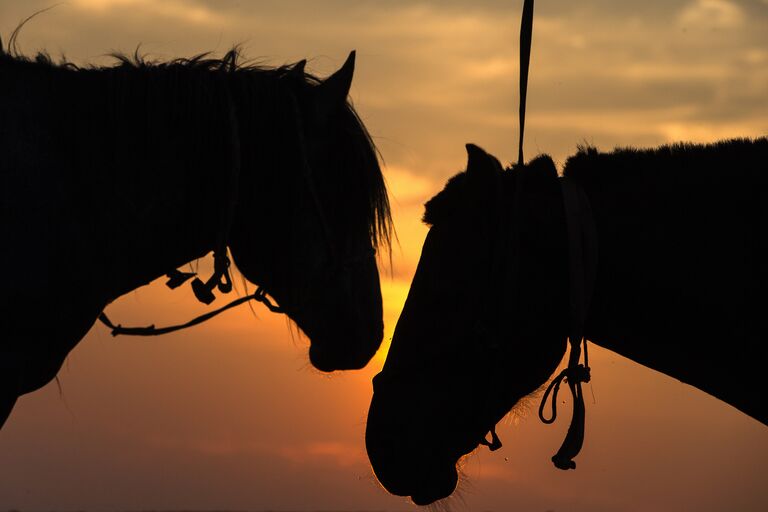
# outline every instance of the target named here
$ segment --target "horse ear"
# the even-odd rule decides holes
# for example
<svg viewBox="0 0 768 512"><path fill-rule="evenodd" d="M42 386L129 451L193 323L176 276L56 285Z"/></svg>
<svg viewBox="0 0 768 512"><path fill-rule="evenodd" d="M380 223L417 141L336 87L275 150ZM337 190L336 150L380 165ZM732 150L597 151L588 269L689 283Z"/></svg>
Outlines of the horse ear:
<svg viewBox="0 0 768 512"><path fill-rule="evenodd" d="M303 79L305 74L305 69L307 61L304 58L303 60L296 62L291 68L289 72L290 75Z"/></svg>
<svg viewBox="0 0 768 512"><path fill-rule="evenodd" d="M489 176L494 174L503 170L500 163L496 158L489 154L481 148L469 142L466 146L468 156L467 171L467 176Z"/></svg>
<svg viewBox="0 0 768 512"><path fill-rule="evenodd" d="M354 72L356 51L352 50L342 67L319 85L316 90L316 99L319 113L323 117L327 117L345 104L350 90Z"/></svg>

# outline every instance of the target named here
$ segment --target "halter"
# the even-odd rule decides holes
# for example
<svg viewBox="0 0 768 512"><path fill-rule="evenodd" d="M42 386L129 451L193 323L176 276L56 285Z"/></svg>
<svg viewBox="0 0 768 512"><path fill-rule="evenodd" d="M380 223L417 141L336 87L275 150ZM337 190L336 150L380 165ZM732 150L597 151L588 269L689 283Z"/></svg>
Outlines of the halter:
<svg viewBox="0 0 768 512"><path fill-rule="evenodd" d="M575 469L576 465L572 459L579 453L583 444L585 425L585 407L583 397L582 384L590 381L587 342L584 336L584 325L595 282L597 263L597 233L588 199L582 188L568 178L562 177L560 182L567 228L570 284L569 289L569 336L570 350L568 366L553 379L544 393L539 409L539 418L546 424L554 423L557 415L556 406L557 396L561 383L566 380L573 396L573 414L567 434L559 450L551 459L556 467L563 470ZM523 146L528 75L532 40L534 0L524 0L520 39L520 98L519 121L520 125L518 165L524 166ZM479 443L494 451L502 446L494 426L490 429L491 441L484 439ZM516 222L512 229L513 245L520 246ZM544 417L544 409L551 393L551 418ZM499 229L504 230L508 215L504 215ZM515 195L519 196L520 190L519 181L516 180ZM582 342L584 347L584 364L580 363ZM513 264L513 270L518 266Z"/></svg>
<svg viewBox="0 0 768 512"><path fill-rule="evenodd" d="M207 305L211 304L216 298L213 291L216 287L223 295L232 291L232 282L230 271L231 262L227 253L228 242L237 204L241 166L240 141L238 123L233 101L229 89L225 88L226 94L228 119L231 129L230 145L229 149L232 159L229 175L229 198L221 212L220 225L214 250L214 272L205 282L196 277L191 283L196 299ZM111 335L153 336L165 334L188 328L204 322L231 308L252 300L263 303L272 313L286 313L286 310L270 300L265 289L258 285L254 293L236 299L216 310L200 315L185 323L163 327L156 327L152 324L144 327L125 327L120 324L114 324L103 311L99 315L98 319L111 330ZM302 177L310 193L313 206L321 227L331 261L339 263L338 252L333 239L330 227L314 183L312 169L308 161L303 121L296 96L292 91L290 97L295 121L302 168ZM168 279L165 285L172 289L179 287L197 274L173 269L165 275ZM342 268L376 252L372 250L343 264ZM292 309L301 309L301 305Z"/></svg>

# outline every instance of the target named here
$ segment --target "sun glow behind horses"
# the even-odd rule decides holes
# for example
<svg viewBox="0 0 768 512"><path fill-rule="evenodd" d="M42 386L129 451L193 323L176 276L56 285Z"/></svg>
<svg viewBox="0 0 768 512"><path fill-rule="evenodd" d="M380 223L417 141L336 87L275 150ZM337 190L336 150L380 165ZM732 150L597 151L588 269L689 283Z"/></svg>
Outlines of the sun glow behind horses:
<svg viewBox="0 0 768 512"><path fill-rule="evenodd" d="M517 120L515 88L519 2L447 2L443 4L307 2L216 3L199 0L80 0L58 7L27 26L20 44L27 54L44 47L78 62L96 61L111 49L131 51L142 42L142 50L162 58L191 55L245 41L247 55L275 65L314 55L307 68L323 77L339 67L350 49L358 48L358 66L351 96L384 157L399 242L394 244L391 276L386 256L380 262L385 321L384 346L366 370L325 378L308 368L305 339L292 338L284 320L255 305L253 315L246 306L187 333L152 341L113 339L98 326L74 352L60 374L61 397L55 384L22 400L0 436L0 507L27 509L342 509L410 509L399 499L386 496L372 484L363 444L365 414L371 392L370 378L380 369L427 230L421 223L422 204L465 164L464 143L477 142L507 162L514 158ZM610 3L612 12L600 11L608 2L540 2L530 89L526 155L549 151L561 164L584 139L604 149L627 144L651 146L686 138L703 142L725 137L762 135L766 132L768 61L764 35L768 27L764 3L684 2ZM755 510L768 499L764 487L768 441L763 430L713 399L602 350L591 351L595 380L587 389L589 444L574 475L553 474L548 458L566 426L541 427L533 416L499 428L505 447L492 455L482 450L464 465L473 487L465 496L470 509L622 510L633 506L648 510ZM126 323L170 323L201 311L190 293L170 293L156 285L125 296L114 306L114 315ZM9 0L0 5L0 32L5 38L19 20L48 2ZM710 4L728 4L744 14L726 19L715 11L714 30L689 24ZM628 428L638 444L626 446Z"/></svg>

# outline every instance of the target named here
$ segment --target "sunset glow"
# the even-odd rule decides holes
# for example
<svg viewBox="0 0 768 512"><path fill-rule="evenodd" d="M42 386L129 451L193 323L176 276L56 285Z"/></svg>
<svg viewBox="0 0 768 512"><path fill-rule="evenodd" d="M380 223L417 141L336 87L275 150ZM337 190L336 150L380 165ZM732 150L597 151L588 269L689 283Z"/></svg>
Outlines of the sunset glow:
<svg viewBox="0 0 768 512"><path fill-rule="evenodd" d="M371 473L364 446L365 419L372 392L371 379L381 369L428 230L422 222L423 204L466 164L465 142L474 142L509 164L517 155L519 0L464 2L285 1L249 2L201 0L71 0L35 18L24 27L17 42L27 55L43 49L77 63L108 64L110 51L141 51L159 60L211 51L218 55L241 43L246 57L274 66L308 58L307 70L323 78L338 68L353 48L358 52L351 99L381 152L398 235L390 254L379 253L385 328L383 347L364 370L327 376L311 368L307 354L308 343L285 318L257 305L240 307L194 329L152 340L115 338L97 324L70 355L56 382L20 400L0 435L0 510L138 511L143 510L417 510L415 506L380 489ZM701 142L768 135L768 1L705 0L583 1L537 1L525 147L526 158L548 152L559 166L585 142L606 150L619 146L651 146L678 141ZM568 425L543 426L536 417L537 400L522 409L530 412L498 428L505 447L496 453L480 450L465 463L464 503L450 502L454 510L679 511L764 511L768 498L768 428L700 391L595 346L592 350L593 381L586 389L588 434L577 472L557 472L548 461ZM207 310L196 302L188 286L170 292L159 281L126 295L106 309L112 318L127 324L170 324ZM0 34L4 45L20 20L51 4L40 0L4 0L0 5Z"/></svg>

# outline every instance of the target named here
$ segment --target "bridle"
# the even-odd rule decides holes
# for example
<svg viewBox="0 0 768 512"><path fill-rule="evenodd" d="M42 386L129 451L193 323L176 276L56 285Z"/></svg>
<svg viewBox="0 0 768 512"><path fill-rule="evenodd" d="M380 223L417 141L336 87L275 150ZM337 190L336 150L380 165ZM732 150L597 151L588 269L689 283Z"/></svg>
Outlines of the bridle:
<svg viewBox="0 0 768 512"><path fill-rule="evenodd" d="M183 272L174 268L166 274L167 280L166 285L173 290L194 277L191 284L195 297L201 302L209 306L215 299L214 288L224 295L232 291L232 280L230 272L231 263L228 253L228 242L237 206L241 169L241 160L239 128L234 102L229 89L225 86L228 118L231 133L229 138L230 146L228 150L231 159L228 176L228 198L220 212L219 227L213 252L214 260L214 269L212 274L206 281L202 281L194 272ZM322 231L331 267L336 273L345 272L357 263L375 255L375 249L371 248L342 261L332 235L332 231L315 186L312 168L309 163L303 119L295 93L291 90L290 97L291 105L294 112L295 126L302 169L302 179L310 195L314 211ZM124 335L139 336L155 336L182 330L202 323L229 309L252 300L261 303L272 313L287 313L286 308L277 304L271 299L263 286L258 285L254 293L236 299L222 307L198 316L185 323L162 327L152 325L141 327L127 327L113 323L103 311L99 315L98 319L111 330L112 336ZM309 300L309 296L288 308L292 312L300 311ZM303 65L297 65L299 70L303 73Z"/></svg>

